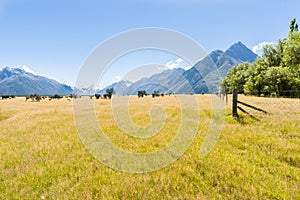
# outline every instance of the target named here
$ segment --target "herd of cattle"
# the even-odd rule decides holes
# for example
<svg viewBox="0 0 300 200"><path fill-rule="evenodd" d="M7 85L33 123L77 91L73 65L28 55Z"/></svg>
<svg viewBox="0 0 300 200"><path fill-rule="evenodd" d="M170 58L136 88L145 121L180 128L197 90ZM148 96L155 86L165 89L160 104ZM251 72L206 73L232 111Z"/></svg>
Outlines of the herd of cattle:
<svg viewBox="0 0 300 200"><path fill-rule="evenodd" d="M70 100L71 99L75 99L80 98L83 96L72 94L68 95L70 96L58 95L59 94L51 95L44 95L32 94L28 96L25 96L25 101L31 100L32 101L38 101L36 102L43 100L47 100L51 101L53 99L61 99L65 98ZM97 99L111 99L111 95L105 94L103 95L97 94L93 95L88 96L91 98L91 99L95 97ZM0 95L0 99L4 100L7 99L14 99L17 97L14 95ZM22 96L17 96L20 97Z"/></svg>
<svg viewBox="0 0 300 200"><path fill-rule="evenodd" d="M44 95L32 94L28 96L25 96L25 101L31 100L32 101L37 101L37 102L42 100L47 99L50 101L53 99L60 99L65 98L70 100L71 99L75 99L80 98L83 96L72 94L71 94L68 96L59 95L57 94L49 96L50 95ZM112 98L112 94L107 94L99 95L101 94L97 94L88 96L91 100L92 99L95 97L95 99L110 99ZM13 99L17 97L14 95L2 95L1 97L0 95L0 99L4 100L5 99ZM138 97L142 97L150 95L144 90L141 91L138 91ZM159 94L159 92L158 91L154 91L152 94L152 97L164 96L164 94ZM85 94L84 96L86 96Z"/></svg>

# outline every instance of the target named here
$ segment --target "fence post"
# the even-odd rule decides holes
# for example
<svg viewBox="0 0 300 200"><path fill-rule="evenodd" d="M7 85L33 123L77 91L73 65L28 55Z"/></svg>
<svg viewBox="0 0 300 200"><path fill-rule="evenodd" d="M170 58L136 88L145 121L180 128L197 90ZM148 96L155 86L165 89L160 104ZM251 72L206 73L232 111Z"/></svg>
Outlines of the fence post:
<svg viewBox="0 0 300 200"><path fill-rule="evenodd" d="M238 117L237 109L238 97L238 93L236 89L233 91L233 95L232 108L232 116L234 117Z"/></svg>
<svg viewBox="0 0 300 200"><path fill-rule="evenodd" d="M226 106L228 103L228 93L224 94L227 96L225 96L226 102Z"/></svg>

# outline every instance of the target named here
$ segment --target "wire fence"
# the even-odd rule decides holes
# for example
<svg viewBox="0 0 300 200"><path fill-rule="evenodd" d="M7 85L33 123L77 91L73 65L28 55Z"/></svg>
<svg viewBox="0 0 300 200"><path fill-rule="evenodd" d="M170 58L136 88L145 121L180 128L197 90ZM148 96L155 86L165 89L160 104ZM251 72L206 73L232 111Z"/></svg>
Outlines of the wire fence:
<svg viewBox="0 0 300 200"><path fill-rule="evenodd" d="M234 117L234 112L241 113L241 112L256 118L275 118L279 120L285 120L300 119L300 97L286 97L290 94L300 94L300 91L286 91L282 93L288 94L280 97L275 95L266 97L262 96L247 96L239 93L235 103L233 94L224 94L218 95L227 102L227 108L231 109L233 115ZM233 107L236 106L236 108Z"/></svg>

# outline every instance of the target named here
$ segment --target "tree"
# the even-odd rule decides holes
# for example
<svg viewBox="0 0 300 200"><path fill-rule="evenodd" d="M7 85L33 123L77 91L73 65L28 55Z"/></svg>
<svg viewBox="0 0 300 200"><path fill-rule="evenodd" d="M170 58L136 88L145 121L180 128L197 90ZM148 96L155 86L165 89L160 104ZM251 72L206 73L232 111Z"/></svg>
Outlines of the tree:
<svg viewBox="0 0 300 200"><path fill-rule="evenodd" d="M291 90L299 90L300 86L300 34L298 30L298 26L295 19L293 19L290 24L290 33L286 38L280 39L276 45L268 45L264 46L263 53L261 58L257 58L255 62L251 64L247 63L243 63L232 68L221 83L221 86L225 87L226 92L231 92L235 89L242 93L253 95L263 95L267 96L275 94L278 96L295 96L296 93Z"/></svg>
<svg viewBox="0 0 300 200"><path fill-rule="evenodd" d="M249 73L247 73L248 69L250 65L249 63L243 63L236 66L234 67L230 70L225 78L222 82L222 88L225 88L225 92L227 92L232 93L235 89L242 93L244 92L244 88L243 87L245 84L249 76Z"/></svg>
<svg viewBox="0 0 300 200"><path fill-rule="evenodd" d="M290 33L294 31L298 31L298 23L297 25L296 20L297 19L293 18L290 23Z"/></svg>
<svg viewBox="0 0 300 200"><path fill-rule="evenodd" d="M262 56L265 60L269 66L279 66L282 62L283 57L284 53L284 49L287 42L287 40L286 39L283 39L279 40L277 45L275 46L271 45L273 44L268 44L263 47L263 52Z"/></svg>
<svg viewBox="0 0 300 200"><path fill-rule="evenodd" d="M106 95L104 96L107 96L110 100L112 96L115 92L114 89L114 88L110 88L106 89Z"/></svg>
<svg viewBox="0 0 300 200"><path fill-rule="evenodd" d="M249 67L247 72L248 74L248 79L247 79L243 88L244 88L244 92L245 94L256 95L260 96L263 92L265 81L264 77L267 66L264 59L262 58L260 59L259 59L250 66Z"/></svg>
<svg viewBox="0 0 300 200"><path fill-rule="evenodd" d="M290 33L288 37L288 41L286 44L284 49L283 64L288 67L292 69L294 73L296 73L300 75L299 66L300 68L300 33L297 31L293 31L295 32Z"/></svg>

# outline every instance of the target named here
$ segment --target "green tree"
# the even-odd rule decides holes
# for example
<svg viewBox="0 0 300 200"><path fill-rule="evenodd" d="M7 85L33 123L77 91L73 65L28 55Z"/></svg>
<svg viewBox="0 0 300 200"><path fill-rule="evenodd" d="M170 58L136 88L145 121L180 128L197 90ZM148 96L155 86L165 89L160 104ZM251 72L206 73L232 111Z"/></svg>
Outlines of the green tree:
<svg viewBox="0 0 300 200"><path fill-rule="evenodd" d="M114 88L108 88L107 90L106 88L106 93L109 98L111 98L114 93L115 93Z"/></svg>
<svg viewBox="0 0 300 200"><path fill-rule="evenodd" d="M290 23L290 33L294 31L298 31L298 23L297 25L296 20L297 19L293 18Z"/></svg>
<svg viewBox="0 0 300 200"><path fill-rule="evenodd" d="M295 73L296 73L300 75L299 67L300 69L300 34L298 31L294 31L294 32L289 34L288 38L288 42L286 44L284 49L283 64L288 67Z"/></svg>
<svg viewBox="0 0 300 200"><path fill-rule="evenodd" d="M249 77L246 82L244 86L244 92L247 94L260 96L264 91L264 85L266 84L266 80L264 78L268 66L263 58L260 58L249 67L248 70Z"/></svg>
<svg viewBox="0 0 300 200"><path fill-rule="evenodd" d="M253 64L243 63L232 68L221 83L221 86L225 87L226 92L231 92L235 89L237 89L241 92L252 95L268 95L275 94L281 96L296 96L291 91L299 90L300 86L300 34L298 30L298 26L295 19L293 19L290 24L290 33L286 38L280 39L276 45L264 45L262 57L258 58Z"/></svg>
<svg viewBox="0 0 300 200"><path fill-rule="evenodd" d="M221 82L223 88L225 88L225 91L231 93L232 93L234 89L236 89L241 93L245 92L243 87L249 77L248 69L250 65L250 63L242 63L237 66L233 67L228 73L224 80Z"/></svg>

